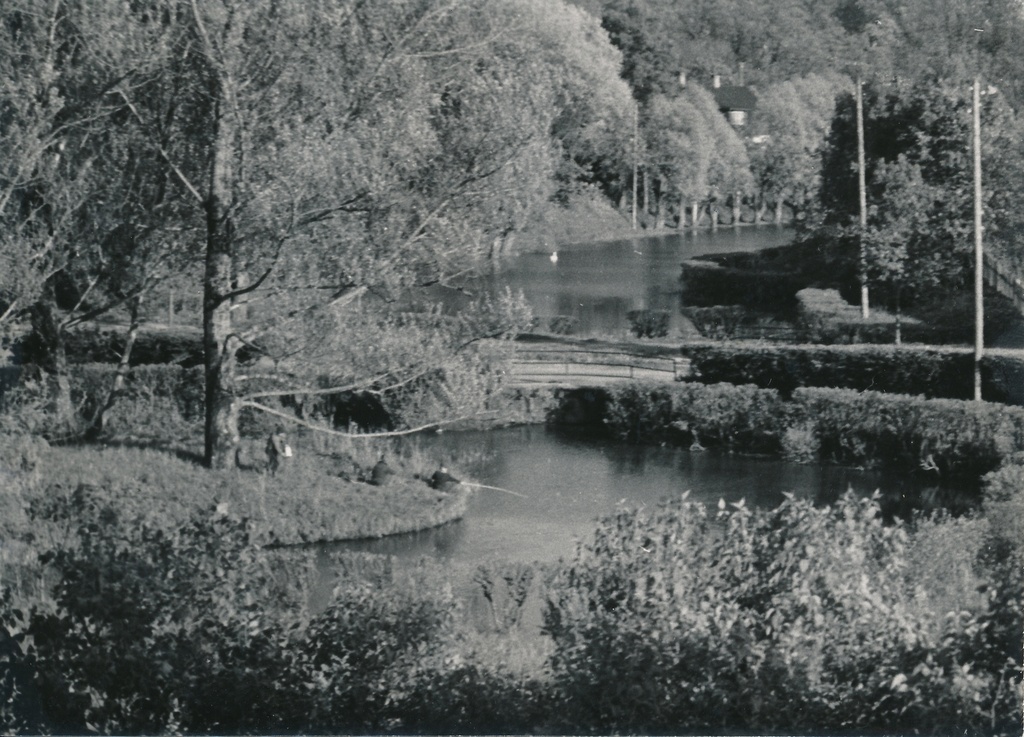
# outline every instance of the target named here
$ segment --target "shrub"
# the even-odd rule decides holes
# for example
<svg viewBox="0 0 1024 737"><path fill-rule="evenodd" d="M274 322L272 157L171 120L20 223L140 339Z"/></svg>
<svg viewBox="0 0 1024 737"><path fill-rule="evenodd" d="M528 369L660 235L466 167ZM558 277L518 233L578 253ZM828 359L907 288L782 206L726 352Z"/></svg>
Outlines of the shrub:
<svg viewBox="0 0 1024 737"><path fill-rule="evenodd" d="M781 450L783 458L792 462L804 464L815 463L819 461L821 445L813 421L806 421L799 425L786 428L781 439Z"/></svg>
<svg viewBox="0 0 1024 737"><path fill-rule="evenodd" d="M700 334L704 337L715 340L729 339L737 337L740 326L749 319L749 313L747 309L737 305L721 305L709 307L690 307L684 308L683 312L691 321Z"/></svg>
<svg viewBox="0 0 1024 737"><path fill-rule="evenodd" d="M892 343L895 338L895 318L887 313L875 309L867 320L862 317L859 307L849 304L836 289L805 288L796 293L798 304L798 325L804 331L807 341L818 343ZM912 318L903 317L903 328L907 329L918 322Z"/></svg>
<svg viewBox="0 0 1024 737"><path fill-rule="evenodd" d="M105 420L104 432L108 435L146 437L188 436L205 414L205 383L202 366L187 368L172 364L134 366L128 370L122 392ZM103 403L114 382L118 367L110 364L86 364L73 367L70 374L73 402L86 420Z"/></svg>
<svg viewBox="0 0 1024 737"><path fill-rule="evenodd" d="M686 501L641 511L624 510L602 521L594 536L554 579L543 621L555 644L551 665L556 699L564 705L563 724L577 731L646 733L795 732L840 732L1011 733L1019 719L1012 694L1021 678L1011 669L1020 652L1009 658L989 659L986 653L1007 643L982 624L1000 612L986 601L975 612L944 619L944 612L920 609L908 594L910 536L903 524L883 525L875 501L847 496L830 507L817 509L809 502L789 500L773 511L752 512L741 505L722 506L714 521L701 506Z"/></svg>
<svg viewBox="0 0 1024 737"><path fill-rule="evenodd" d="M627 312L627 319L630 324L631 333L640 338L651 338L664 337L668 334L669 316L668 311L642 309Z"/></svg>
<svg viewBox="0 0 1024 737"><path fill-rule="evenodd" d="M944 476L978 477L997 466L1004 456L1024 446L1024 410L986 403L951 400L928 400L916 397L834 389L806 388L793 392L794 414L802 420L813 422L823 456L836 462L857 465L892 466L910 469L924 465L933 468Z"/></svg>
<svg viewBox="0 0 1024 737"><path fill-rule="evenodd" d="M608 388L606 424L613 433L624 439L643 442L682 438L703 443L723 445L731 449L755 451L777 451L786 412L777 392L750 386L735 386L728 384L706 385L691 383L678 383L673 385L633 383Z"/></svg>
<svg viewBox="0 0 1024 737"><path fill-rule="evenodd" d="M725 267L712 261L690 260L682 264L683 299L685 304L696 307L708 307L720 305L736 305L773 312L788 310L793 306L796 294L802 285L802 280L795 273L767 270L755 270Z"/></svg>
<svg viewBox="0 0 1024 737"><path fill-rule="evenodd" d="M557 335L568 335L576 333L579 328L579 321L577 317L566 315L558 315L551 318L548 323L548 331Z"/></svg>
<svg viewBox="0 0 1024 737"><path fill-rule="evenodd" d="M953 400L943 400L840 389L798 388L786 402L777 391L748 385L680 383L672 385L636 382L608 387L604 423L617 437L637 442L700 442L736 450L786 454L795 459L809 460L816 454L824 460L848 465L890 467L906 472L925 468L943 478L975 479L997 467L1004 456L1024 448L1024 409L995 404Z"/></svg>

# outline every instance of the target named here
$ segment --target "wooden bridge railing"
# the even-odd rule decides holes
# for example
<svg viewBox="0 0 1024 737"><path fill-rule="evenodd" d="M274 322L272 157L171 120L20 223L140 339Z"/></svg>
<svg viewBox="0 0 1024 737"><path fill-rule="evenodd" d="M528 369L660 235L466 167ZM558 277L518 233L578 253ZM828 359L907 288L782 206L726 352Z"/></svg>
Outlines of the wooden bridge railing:
<svg viewBox="0 0 1024 737"><path fill-rule="evenodd" d="M574 349L543 350L530 350L531 357L517 358L513 365L512 375L515 381L527 383L553 383L584 384L589 380L626 380L639 379L675 381L686 376L690 369L690 361L684 358L668 357L644 357L624 352ZM551 354L551 358L537 356L545 353Z"/></svg>

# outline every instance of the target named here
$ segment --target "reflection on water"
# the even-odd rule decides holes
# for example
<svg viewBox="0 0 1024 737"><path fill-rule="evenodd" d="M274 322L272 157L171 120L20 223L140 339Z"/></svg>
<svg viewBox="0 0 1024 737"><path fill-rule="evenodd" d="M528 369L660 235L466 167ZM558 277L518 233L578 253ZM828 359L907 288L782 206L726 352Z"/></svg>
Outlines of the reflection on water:
<svg viewBox="0 0 1024 737"><path fill-rule="evenodd" d="M688 231L681 234L559 246L557 263L552 263L549 252L521 253L500 262L495 271L476 284L493 293L508 287L515 292L522 291L538 317L547 318L557 315L567 315L578 319L580 334L621 334L627 326L626 312L642 308L668 310L673 319L669 329L675 332L681 327L679 308L681 262L695 256L734 251L752 251L790 243L792 230L771 226L760 227L726 228L715 231Z"/></svg>

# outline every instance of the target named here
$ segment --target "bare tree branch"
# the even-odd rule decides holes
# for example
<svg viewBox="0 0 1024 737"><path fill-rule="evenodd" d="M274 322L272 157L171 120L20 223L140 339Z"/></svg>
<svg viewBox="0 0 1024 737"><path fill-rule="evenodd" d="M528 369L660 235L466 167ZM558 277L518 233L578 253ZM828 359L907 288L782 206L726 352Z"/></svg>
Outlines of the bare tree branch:
<svg viewBox="0 0 1024 737"><path fill-rule="evenodd" d="M340 437L359 439L367 439L405 436L456 424L468 420L497 416L497 411L489 411L426 424L402 430L359 433L343 432L305 421L286 412L278 410L256 402L245 401L240 404L241 407L250 407L275 416L297 425L325 434Z"/></svg>
<svg viewBox="0 0 1024 737"><path fill-rule="evenodd" d="M188 190L196 201L201 205L205 202L205 199L184 173L171 158L169 154L163 146L158 141L153 140L161 156L165 161L177 177ZM125 102L127 106L141 126L145 128L146 124L135 106L131 101L123 90L118 89L116 92Z"/></svg>

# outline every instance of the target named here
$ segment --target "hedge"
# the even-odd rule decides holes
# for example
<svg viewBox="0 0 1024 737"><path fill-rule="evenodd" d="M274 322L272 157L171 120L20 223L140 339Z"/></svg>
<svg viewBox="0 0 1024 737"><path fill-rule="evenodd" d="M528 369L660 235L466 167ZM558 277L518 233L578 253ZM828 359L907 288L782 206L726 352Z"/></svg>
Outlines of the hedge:
<svg viewBox="0 0 1024 737"><path fill-rule="evenodd" d="M790 399L784 399L777 390L747 385L682 383L674 385L637 383L609 387L605 424L613 433L624 439L645 442L696 442L742 451L781 454L799 461L824 461L853 465L896 468L905 471L928 469L945 477L977 478L997 467L1005 456L1024 448L1024 409L995 404L838 389L804 388L794 391Z"/></svg>
<svg viewBox="0 0 1024 737"><path fill-rule="evenodd" d="M931 398L970 399L973 394L973 353L965 349L929 348L917 346L847 345L836 346L767 344L714 343L683 345L682 354L691 360L694 379L707 383L751 384L765 388L774 388L787 397L798 387L832 387L906 394L922 394ZM1014 372L1024 371L1024 360L1017 357L987 354L982 363L983 398L990 401L1006 401L1010 382Z"/></svg>
<svg viewBox="0 0 1024 737"><path fill-rule="evenodd" d="M740 305L775 312L794 307L797 292L803 285L799 276L791 272L773 271L758 271L725 267L711 261L691 260L682 263L681 281L683 286L683 299L686 305L695 306Z"/></svg>
<svg viewBox="0 0 1024 737"><path fill-rule="evenodd" d="M817 343L895 343L895 315L875 307L868 319L861 318L860 306L848 303L836 289L805 288L795 294L798 304L797 323L806 340ZM948 296L939 303L922 304L912 308L913 318L905 311L901 324L901 337L904 342L939 344L973 343L973 296L959 292ZM984 338L988 344L1019 321L1020 312L1007 298L991 289L986 288Z"/></svg>

